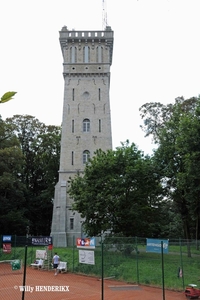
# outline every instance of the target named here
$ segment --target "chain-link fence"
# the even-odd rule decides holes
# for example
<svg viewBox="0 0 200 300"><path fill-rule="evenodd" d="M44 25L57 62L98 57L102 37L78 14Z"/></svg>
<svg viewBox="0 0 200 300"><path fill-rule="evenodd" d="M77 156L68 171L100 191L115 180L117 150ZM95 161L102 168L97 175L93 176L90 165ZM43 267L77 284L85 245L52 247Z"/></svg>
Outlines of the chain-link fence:
<svg viewBox="0 0 200 300"><path fill-rule="evenodd" d="M32 245L31 238L25 237L12 236L9 248L5 249L5 242L1 236L0 267L0 275L8 275L8 281L12 274L18 274L22 283L24 276L24 267L19 270L13 270L12 267L13 262L20 261L24 265L26 259L26 270L32 270L31 264L33 264L37 258L38 253L46 253L44 256L44 263L42 267L42 271L46 271L53 275L52 260L54 252L57 252L62 262L66 262L67 274L82 274L90 276L99 280L98 290L101 295L106 292L102 288L102 283L107 280L112 280L131 284L155 286L178 291L184 291L185 285L193 283L198 285L200 264L200 259L199 241L179 239L152 239L135 237L131 238L120 238L98 237L91 239L83 239L78 241L74 239L67 243L73 246L62 248L52 248L48 246L39 246ZM25 249L27 249L27 254L25 259ZM35 276L39 274L36 269ZM14 298L18 300L23 298Z"/></svg>

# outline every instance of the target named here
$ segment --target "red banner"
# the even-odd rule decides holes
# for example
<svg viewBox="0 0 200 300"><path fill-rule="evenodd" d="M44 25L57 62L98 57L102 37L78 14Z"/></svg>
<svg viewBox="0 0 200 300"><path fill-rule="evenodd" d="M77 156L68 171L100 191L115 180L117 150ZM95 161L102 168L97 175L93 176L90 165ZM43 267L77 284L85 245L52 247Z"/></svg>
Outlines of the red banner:
<svg viewBox="0 0 200 300"><path fill-rule="evenodd" d="M11 253L11 243L4 243L3 246L3 252L6 253Z"/></svg>

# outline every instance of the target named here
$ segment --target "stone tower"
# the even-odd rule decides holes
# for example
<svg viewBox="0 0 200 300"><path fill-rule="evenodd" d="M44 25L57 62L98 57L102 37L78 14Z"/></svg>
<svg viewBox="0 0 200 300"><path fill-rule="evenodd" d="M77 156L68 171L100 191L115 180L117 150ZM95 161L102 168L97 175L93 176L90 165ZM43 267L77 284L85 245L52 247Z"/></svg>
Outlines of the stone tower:
<svg viewBox="0 0 200 300"><path fill-rule="evenodd" d="M85 164L94 154L97 149L101 149L105 151L112 148L111 118L109 93L110 85L110 67L112 63L112 59L114 35L111 27L107 26L104 31L84 31L68 30L65 25L60 32L60 42L63 58L64 94L63 114L62 123L61 150L60 160L59 179L55 189L51 234L54 246L59 247L64 247L72 243L72 237L81 237L82 231L82 222L79 214L71 210L72 201L67 194L68 184L69 178L74 176L78 172L83 172Z"/></svg>

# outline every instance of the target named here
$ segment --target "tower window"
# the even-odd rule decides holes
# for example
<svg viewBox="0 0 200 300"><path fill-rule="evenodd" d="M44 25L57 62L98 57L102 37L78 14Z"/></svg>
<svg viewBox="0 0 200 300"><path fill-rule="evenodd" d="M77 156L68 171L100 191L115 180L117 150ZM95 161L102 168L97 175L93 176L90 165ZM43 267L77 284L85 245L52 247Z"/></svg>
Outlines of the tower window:
<svg viewBox="0 0 200 300"><path fill-rule="evenodd" d="M103 61L103 48L100 46L98 46L97 49L97 61L98 63L102 63Z"/></svg>
<svg viewBox="0 0 200 300"><path fill-rule="evenodd" d="M72 63L76 63L77 61L77 48L74 46L73 45L70 49L70 62Z"/></svg>
<svg viewBox="0 0 200 300"><path fill-rule="evenodd" d="M99 119L99 132L101 132L101 119Z"/></svg>
<svg viewBox="0 0 200 300"><path fill-rule="evenodd" d="M73 166L74 164L74 152L72 150L71 157L71 162Z"/></svg>
<svg viewBox="0 0 200 300"><path fill-rule="evenodd" d="M72 120L72 133L74 133L74 120Z"/></svg>
<svg viewBox="0 0 200 300"><path fill-rule="evenodd" d="M72 100L74 101L75 92L73 87L72 92Z"/></svg>
<svg viewBox="0 0 200 300"><path fill-rule="evenodd" d="M74 218L70 218L70 230L73 230L74 228Z"/></svg>
<svg viewBox="0 0 200 300"><path fill-rule="evenodd" d="M89 160L90 156L90 152L87 150L86 149L83 153L83 164L86 164Z"/></svg>
<svg viewBox="0 0 200 300"><path fill-rule="evenodd" d="M88 119L84 119L83 122L83 132L89 132L90 130L90 120Z"/></svg>
<svg viewBox="0 0 200 300"><path fill-rule="evenodd" d="M85 46L83 50L84 57L83 58L84 63L88 63L90 60L90 48L87 46Z"/></svg>
<svg viewBox="0 0 200 300"><path fill-rule="evenodd" d="M101 89L99 87L98 92L98 96L100 102L101 99Z"/></svg>

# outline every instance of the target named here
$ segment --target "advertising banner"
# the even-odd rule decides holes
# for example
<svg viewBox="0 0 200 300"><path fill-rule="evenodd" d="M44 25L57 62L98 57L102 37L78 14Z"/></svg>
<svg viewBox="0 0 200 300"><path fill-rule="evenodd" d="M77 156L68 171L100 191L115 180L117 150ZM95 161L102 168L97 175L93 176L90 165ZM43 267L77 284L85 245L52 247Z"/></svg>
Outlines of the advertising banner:
<svg viewBox="0 0 200 300"><path fill-rule="evenodd" d="M22 269L21 268L21 265L20 260L15 260L11 262L12 269L13 271L18 270Z"/></svg>
<svg viewBox="0 0 200 300"><path fill-rule="evenodd" d="M11 242L11 235L3 235L3 242Z"/></svg>
<svg viewBox="0 0 200 300"><path fill-rule="evenodd" d="M31 238L32 244L32 245L45 246L52 245L52 237L48 236L43 236L45 237L33 237Z"/></svg>
<svg viewBox="0 0 200 300"><path fill-rule="evenodd" d="M94 251L84 250L79 250L79 263L81 263L93 265L95 264L94 253Z"/></svg>
<svg viewBox="0 0 200 300"><path fill-rule="evenodd" d="M163 243L163 253L168 253L168 240L156 239L148 239L147 237L146 252L162 253L161 252L161 240Z"/></svg>
<svg viewBox="0 0 200 300"><path fill-rule="evenodd" d="M90 249L95 248L95 238L77 238L76 243L77 248L83 248L87 249L85 248Z"/></svg>
<svg viewBox="0 0 200 300"><path fill-rule="evenodd" d="M46 250L36 250L36 258L38 259L42 259L46 260L47 258L47 254Z"/></svg>
<svg viewBox="0 0 200 300"><path fill-rule="evenodd" d="M11 253L11 243L3 243L3 252L6 253Z"/></svg>

